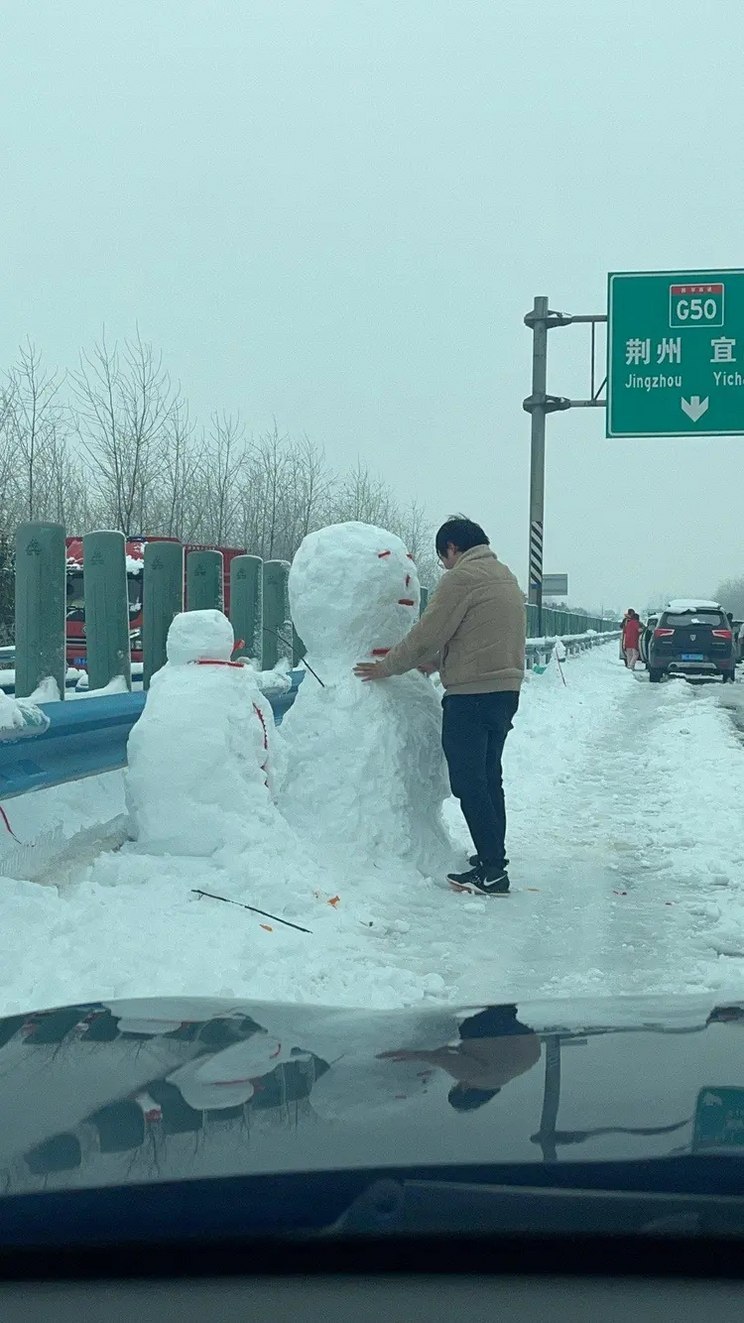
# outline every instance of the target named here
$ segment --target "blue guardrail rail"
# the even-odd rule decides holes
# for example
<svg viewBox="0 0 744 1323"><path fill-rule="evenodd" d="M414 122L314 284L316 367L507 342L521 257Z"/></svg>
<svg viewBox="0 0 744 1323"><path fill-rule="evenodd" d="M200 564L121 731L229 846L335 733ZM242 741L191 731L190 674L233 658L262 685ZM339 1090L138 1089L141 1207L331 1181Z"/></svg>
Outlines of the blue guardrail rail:
<svg viewBox="0 0 744 1323"><path fill-rule="evenodd" d="M146 695L141 691L126 694L84 698L40 705L51 720L48 729L37 735L27 735L21 738L0 740L0 801L32 791L119 769L126 765L126 747L129 733L144 708ZM285 692L268 697L278 725L293 702L304 672L295 670L292 675L292 688Z"/></svg>

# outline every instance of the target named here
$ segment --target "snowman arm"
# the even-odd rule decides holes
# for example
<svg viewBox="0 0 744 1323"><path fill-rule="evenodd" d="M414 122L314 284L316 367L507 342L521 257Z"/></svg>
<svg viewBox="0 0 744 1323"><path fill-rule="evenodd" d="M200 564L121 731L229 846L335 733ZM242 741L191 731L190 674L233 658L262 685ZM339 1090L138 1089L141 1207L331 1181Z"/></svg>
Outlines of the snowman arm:
<svg viewBox="0 0 744 1323"><path fill-rule="evenodd" d="M469 595L451 572L443 578L422 616L400 643L391 649L379 664L382 675L390 676L404 673L416 667L421 663L436 659L458 629L467 611Z"/></svg>

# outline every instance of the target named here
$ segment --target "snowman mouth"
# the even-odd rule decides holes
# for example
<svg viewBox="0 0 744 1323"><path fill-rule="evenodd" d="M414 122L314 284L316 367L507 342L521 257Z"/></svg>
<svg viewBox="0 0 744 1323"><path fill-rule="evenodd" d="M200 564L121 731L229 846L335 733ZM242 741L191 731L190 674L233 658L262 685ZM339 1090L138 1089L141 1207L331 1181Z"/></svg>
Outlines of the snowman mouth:
<svg viewBox="0 0 744 1323"><path fill-rule="evenodd" d="M413 599L398 599L398 603L405 606L412 607L416 605Z"/></svg>

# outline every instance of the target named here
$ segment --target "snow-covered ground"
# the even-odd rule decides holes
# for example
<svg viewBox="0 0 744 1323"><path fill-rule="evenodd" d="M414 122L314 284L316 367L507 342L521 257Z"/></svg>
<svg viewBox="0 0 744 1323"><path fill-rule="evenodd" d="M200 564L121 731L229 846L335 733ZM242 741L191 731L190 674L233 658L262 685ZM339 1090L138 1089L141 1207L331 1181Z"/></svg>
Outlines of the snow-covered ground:
<svg viewBox="0 0 744 1323"><path fill-rule="evenodd" d="M8 802L8 817L19 840L41 842L26 852L5 834L2 873L23 872L31 860L36 882L0 877L0 1013L74 1000L167 994L234 996L382 1008L429 1002L502 1001L549 995L640 994L682 991L741 993L744 988L744 686L692 686L680 681L651 687L643 674L630 675L611 644L573 659L564 666L565 686L554 662L543 676L529 676L505 757L513 895L503 900L462 897L403 863L359 863L352 841L324 849L310 841L293 869L288 857L166 858L143 854L130 842L115 850L122 824L113 822L106 849L99 853L97 831L77 840L70 853L44 870L44 842L56 826L67 835L114 820L125 811L122 772ZM312 930L304 933L231 905L191 894L194 887L242 901ZM461 862L468 843L456 803L445 811L453 843L453 861Z"/></svg>

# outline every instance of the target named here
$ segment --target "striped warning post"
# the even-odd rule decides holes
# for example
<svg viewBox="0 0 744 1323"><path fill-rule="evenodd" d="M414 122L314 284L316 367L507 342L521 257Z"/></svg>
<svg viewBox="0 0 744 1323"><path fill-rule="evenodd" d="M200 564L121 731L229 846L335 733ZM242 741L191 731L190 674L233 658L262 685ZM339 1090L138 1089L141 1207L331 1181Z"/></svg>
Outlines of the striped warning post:
<svg viewBox="0 0 744 1323"><path fill-rule="evenodd" d="M532 520L530 528L529 576L530 590L537 590L541 587L543 578L543 525L541 521Z"/></svg>

